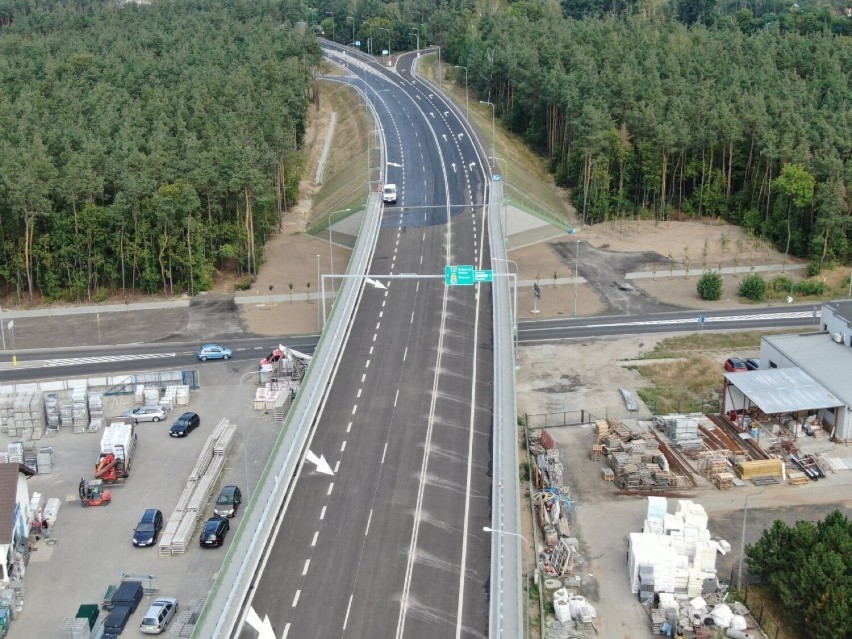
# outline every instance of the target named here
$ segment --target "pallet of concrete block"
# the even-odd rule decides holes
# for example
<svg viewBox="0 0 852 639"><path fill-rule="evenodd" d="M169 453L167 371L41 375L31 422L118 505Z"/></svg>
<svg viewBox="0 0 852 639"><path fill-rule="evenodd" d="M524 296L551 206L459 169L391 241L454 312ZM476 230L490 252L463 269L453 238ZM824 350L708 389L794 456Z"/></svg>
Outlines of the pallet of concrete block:
<svg viewBox="0 0 852 639"><path fill-rule="evenodd" d="M55 458L53 447L42 447L38 449L36 465L38 474L50 474L54 468Z"/></svg>
<svg viewBox="0 0 852 639"><path fill-rule="evenodd" d="M60 639L90 639L91 635L91 631L88 620L84 618L70 617L66 617L61 620L59 627L59 635Z"/></svg>
<svg viewBox="0 0 852 639"><path fill-rule="evenodd" d="M611 468L602 468L601 471L602 480L611 482L615 480L615 475Z"/></svg>
<svg viewBox="0 0 852 639"><path fill-rule="evenodd" d="M736 464L735 469L740 479L745 480L752 480L765 477L778 478L782 477L784 470L784 462L780 459L770 459L766 460L760 460L744 461Z"/></svg>
<svg viewBox="0 0 852 639"><path fill-rule="evenodd" d="M57 431L60 425L59 396L57 393L47 393L45 396L45 403L46 425L48 430Z"/></svg>
<svg viewBox="0 0 852 639"><path fill-rule="evenodd" d="M175 404L178 406L185 406L189 404L189 385L179 385L175 387L176 391L175 396Z"/></svg>
<svg viewBox="0 0 852 639"><path fill-rule="evenodd" d="M8 463L23 463L24 447L22 442L10 442L7 446Z"/></svg>
<svg viewBox="0 0 852 639"><path fill-rule="evenodd" d="M161 397L159 388L151 387L146 386L143 391L143 404L147 406L157 405L159 402Z"/></svg>
<svg viewBox="0 0 852 639"><path fill-rule="evenodd" d="M0 394L0 431L4 432L8 431L9 422L11 422L13 415L13 410L14 396L10 394Z"/></svg>

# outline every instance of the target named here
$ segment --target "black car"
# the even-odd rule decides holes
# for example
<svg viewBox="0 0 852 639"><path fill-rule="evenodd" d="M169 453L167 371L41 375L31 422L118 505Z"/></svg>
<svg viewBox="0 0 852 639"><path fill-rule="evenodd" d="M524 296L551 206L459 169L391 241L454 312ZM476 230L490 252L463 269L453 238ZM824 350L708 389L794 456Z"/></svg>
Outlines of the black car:
<svg viewBox="0 0 852 639"><path fill-rule="evenodd" d="M241 502L241 491L237 486L231 485L223 487L217 499L214 509L214 515L231 518L235 516L238 508Z"/></svg>
<svg viewBox="0 0 852 639"><path fill-rule="evenodd" d="M179 417L171 427L169 433L173 437L183 437L190 433L194 429L200 425L200 417L195 412L186 412Z"/></svg>
<svg viewBox="0 0 852 639"><path fill-rule="evenodd" d="M202 530L199 541L202 547L219 547L223 545L227 533L229 529L229 519L222 517L214 516L206 521Z"/></svg>
<svg viewBox="0 0 852 639"><path fill-rule="evenodd" d="M132 542L135 547L145 547L154 545L157 541L159 533L163 525L163 517L161 511L157 509L152 508L146 510L143 514L141 519L134 531Z"/></svg>
<svg viewBox="0 0 852 639"><path fill-rule="evenodd" d="M745 365L748 370L758 370L760 367L760 360L750 358L745 360Z"/></svg>

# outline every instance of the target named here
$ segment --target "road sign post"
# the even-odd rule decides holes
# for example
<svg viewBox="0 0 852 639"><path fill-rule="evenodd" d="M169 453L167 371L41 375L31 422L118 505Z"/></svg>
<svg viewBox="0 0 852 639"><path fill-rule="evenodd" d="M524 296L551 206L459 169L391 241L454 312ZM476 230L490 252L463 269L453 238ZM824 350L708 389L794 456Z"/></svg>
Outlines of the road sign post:
<svg viewBox="0 0 852 639"><path fill-rule="evenodd" d="M537 306L537 302L541 297L541 292L540 288L536 282L533 283L534 303L534 307L531 312L534 314L538 314L540 312Z"/></svg>

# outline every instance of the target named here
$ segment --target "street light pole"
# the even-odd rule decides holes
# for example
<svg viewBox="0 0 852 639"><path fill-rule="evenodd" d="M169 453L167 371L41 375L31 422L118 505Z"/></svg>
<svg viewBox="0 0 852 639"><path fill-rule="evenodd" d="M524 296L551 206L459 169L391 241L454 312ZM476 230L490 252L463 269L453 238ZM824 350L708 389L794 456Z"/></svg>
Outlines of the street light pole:
<svg viewBox="0 0 852 639"><path fill-rule="evenodd" d="M2 307L0 307L0 335L2 335L2 349L6 351L5 332L5 328L3 323L2 312Z"/></svg>
<svg viewBox="0 0 852 639"><path fill-rule="evenodd" d="M525 588L526 603L524 607L524 613L526 628L525 637L531 637L529 625L530 621L529 612L529 574L524 578ZM529 546L530 545L526 538L521 534L495 529L488 526L484 526L482 531L502 535L508 535L520 538ZM524 564L527 564L526 556L527 554L526 550L522 554L522 560Z"/></svg>
<svg viewBox="0 0 852 639"><path fill-rule="evenodd" d="M320 258L321 258L320 254L316 254L317 262L317 290L319 291L320 285L319 287L321 277L320 276ZM318 331L322 331L321 319L320 312L320 304L317 304L318 327ZM323 297L323 303L324 301L324 295Z"/></svg>
<svg viewBox="0 0 852 639"><path fill-rule="evenodd" d="M334 43L335 39L335 30L334 17L334 13L330 11L325 11L326 14L331 16L332 22L332 40Z"/></svg>
<svg viewBox="0 0 852 639"><path fill-rule="evenodd" d="M574 275L574 315L576 318L577 312L577 303L578 293L577 289L578 285L578 268L579 256L580 240L576 240L576 247L575 264Z"/></svg>
<svg viewBox="0 0 852 639"><path fill-rule="evenodd" d="M389 29L387 28L380 28L380 30L385 31L388 33L388 61L390 61L391 53L391 33Z"/></svg>
<svg viewBox="0 0 852 639"><path fill-rule="evenodd" d="M495 126L495 106L492 102L488 101L480 101L481 104L485 104L490 106L492 111L492 154L496 154ZM492 161L492 167L494 165Z"/></svg>
<svg viewBox="0 0 852 639"><path fill-rule="evenodd" d="M352 22L352 45L354 48L355 44L355 26L354 17L350 16L347 16L347 21L351 20Z"/></svg>
<svg viewBox="0 0 852 639"><path fill-rule="evenodd" d="M761 494L765 491L765 487L763 490L753 493L746 494L743 516L742 531L740 551L740 555L738 564L737 581L737 590L741 591L741 583L743 560L745 545L746 525L748 509L748 501L751 496Z"/></svg>
<svg viewBox="0 0 852 639"><path fill-rule="evenodd" d="M334 298L334 273L333 254L332 231L331 229L332 225L332 218L335 214L340 213L349 212L351 208L330 212L327 217L328 236L330 257L331 285L331 291L332 301Z"/></svg>
<svg viewBox="0 0 852 639"><path fill-rule="evenodd" d="M416 57L419 57L419 29L417 28L412 28L412 32L416 32Z"/></svg>
<svg viewBox="0 0 852 639"><path fill-rule="evenodd" d="M469 110L468 87L468 70L466 66L460 65L454 65L455 68L463 68L465 71L465 86L466 108L466 118L469 123Z"/></svg>

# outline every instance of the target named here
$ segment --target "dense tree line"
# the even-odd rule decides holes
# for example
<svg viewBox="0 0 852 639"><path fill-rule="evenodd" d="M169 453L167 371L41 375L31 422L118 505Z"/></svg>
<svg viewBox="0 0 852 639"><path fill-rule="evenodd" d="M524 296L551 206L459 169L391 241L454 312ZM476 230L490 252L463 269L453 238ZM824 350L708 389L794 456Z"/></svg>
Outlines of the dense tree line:
<svg viewBox="0 0 852 639"><path fill-rule="evenodd" d="M835 511L819 522L798 521L792 528L777 519L770 529L764 531L759 541L746 549L746 561L752 573L760 575L771 590L771 594L781 602L791 618L799 624L799 635L827 639L843 639L852 636L852 522L839 511Z"/></svg>
<svg viewBox="0 0 852 639"><path fill-rule="evenodd" d="M549 158L558 183L574 187L574 201L585 223L622 215L722 217L774 242L781 251L812 259L816 268L827 263L850 260L852 201L847 191L852 175L852 39L826 31L804 34L770 27L750 33L731 18L711 28L698 24L688 27L667 17L638 15L578 20L564 19L548 5L517 2L498 11L454 22L452 31L445 34L445 56L453 63L468 66L470 81L482 97L494 102L508 127Z"/></svg>
<svg viewBox="0 0 852 639"><path fill-rule="evenodd" d="M215 268L232 264L249 277L261 263L263 242L279 225L282 211L296 196L300 167L299 145L304 132L312 73L321 53L315 37L297 22L304 16L298 4L289 0L180 0L144 5L78 1L42 3L14 0L0 1L0 284L24 298L103 298L108 291L195 292L208 288Z"/></svg>

